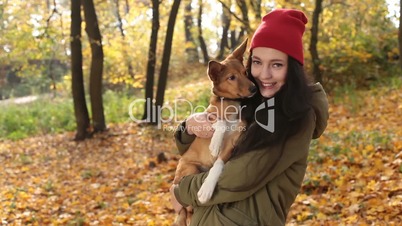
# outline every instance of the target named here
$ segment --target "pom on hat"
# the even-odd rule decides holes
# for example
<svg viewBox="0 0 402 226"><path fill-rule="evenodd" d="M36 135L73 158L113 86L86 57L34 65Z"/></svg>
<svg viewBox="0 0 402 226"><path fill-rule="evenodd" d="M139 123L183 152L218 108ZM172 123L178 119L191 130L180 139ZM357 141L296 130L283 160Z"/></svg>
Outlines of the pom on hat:
<svg viewBox="0 0 402 226"><path fill-rule="evenodd" d="M250 50L257 47L266 47L276 49L285 53L296 59L298 61L303 65L304 61L302 37L305 30L305 25L308 21L305 15L302 11L291 9L276 9L263 17L261 23L255 32L251 41Z"/></svg>

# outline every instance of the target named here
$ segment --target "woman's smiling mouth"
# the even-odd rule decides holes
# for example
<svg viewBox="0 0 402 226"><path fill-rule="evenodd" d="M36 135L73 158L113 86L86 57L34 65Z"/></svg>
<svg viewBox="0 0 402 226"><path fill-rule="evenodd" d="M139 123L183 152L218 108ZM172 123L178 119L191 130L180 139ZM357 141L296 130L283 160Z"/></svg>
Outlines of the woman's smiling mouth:
<svg viewBox="0 0 402 226"><path fill-rule="evenodd" d="M266 82L262 82L260 81L261 86L264 88L271 88L273 87L278 83L274 82L269 82L271 83Z"/></svg>

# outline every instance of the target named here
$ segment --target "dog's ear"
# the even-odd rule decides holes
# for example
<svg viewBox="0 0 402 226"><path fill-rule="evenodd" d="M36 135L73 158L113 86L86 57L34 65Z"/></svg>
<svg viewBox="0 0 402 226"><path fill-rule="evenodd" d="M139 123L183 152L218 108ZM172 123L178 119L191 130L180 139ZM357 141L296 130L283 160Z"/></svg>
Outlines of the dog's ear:
<svg viewBox="0 0 402 226"><path fill-rule="evenodd" d="M211 60L213 61L209 61L208 66L208 68L207 73L211 81L216 81L219 75L224 68L224 64L223 66L221 63Z"/></svg>
<svg viewBox="0 0 402 226"><path fill-rule="evenodd" d="M248 38L246 38L242 43L242 44L235 49L231 55L235 58L242 62L243 62L243 56L247 47Z"/></svg>

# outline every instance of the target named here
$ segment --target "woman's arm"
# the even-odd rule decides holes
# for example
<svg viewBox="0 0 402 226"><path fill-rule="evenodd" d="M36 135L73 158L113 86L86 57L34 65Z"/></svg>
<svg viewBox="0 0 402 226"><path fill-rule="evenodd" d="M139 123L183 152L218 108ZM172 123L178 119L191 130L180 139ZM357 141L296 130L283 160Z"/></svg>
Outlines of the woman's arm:
<svg viewBox="0 0 402 226"><path fill-rule="evenodd" d="M212 123L216 120L216 116L212 114L208 114L206 111L202 113L196 113L191 115L177 127L174 136L178 150L180 155L183 155L188 149L196 137L205 138L211 138L214 131L212 127Z"/></svg>
<svg viewBox="0 0 402 226"><path fill-rule="evenodd" d="M179 125L176 129L174 135L174 137L179 154L182 155L186 152L196 137L194 134L189 134L186 129L186 120L179 124Z"/></svg>
<svg viewBox="0 0 402 226"><path fill-rule="evenodd" d="M204 204L198 202L197 193L208 173L208 172L184 177L180 183L175 189L174 192L177 199L182 205L202 206L206 206L220 203L233 202L245 199L266 185L270 181L290 167L296 162L307 158L310 143L314 129L315 120L314 119L315 115L312 111L309 115L309 125L302 131L294 136L290 137L286 142L283 147L274 147L269 150L259 150L251 151L229 161L225 165L224 170L219 180L211 200Z"/></svg>

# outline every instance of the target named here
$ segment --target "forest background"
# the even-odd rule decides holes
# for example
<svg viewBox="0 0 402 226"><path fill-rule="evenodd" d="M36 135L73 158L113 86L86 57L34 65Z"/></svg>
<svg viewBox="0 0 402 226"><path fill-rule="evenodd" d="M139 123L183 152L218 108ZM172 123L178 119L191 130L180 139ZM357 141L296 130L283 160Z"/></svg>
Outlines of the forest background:
<svg viewBox="0 0 402 226"><path fill-rule="evenodd" d="M402 61L400 55L400 2L380 0L353 1L321 0L299 1L287 0L265 1L236 0L196 1L92 0L78 1L74 0L18 1L0 0L0 208L0 224L72 224L87 225L94 224L169 225L174 217L166 192L170 184L178 157L172 139L172 132L176 125L194 110L185 101L195 106L207 106L210 88L206 74L206 64L210 59L220 60L246 38L250 38L264 15L275 8L296 8L305 12L309 20L304 38L306 62L305 66L309 75L323 84L329 96L331 117L328 129L323 138L312 143L309 169L301 193L291 211L288 224L359 223L363 225L393 225L401 222L402 175L401 75ZM172 112L152 110L176 104L174 120L168 120ZM156 125L153 119L164 119L162 127Z"/></svg>

